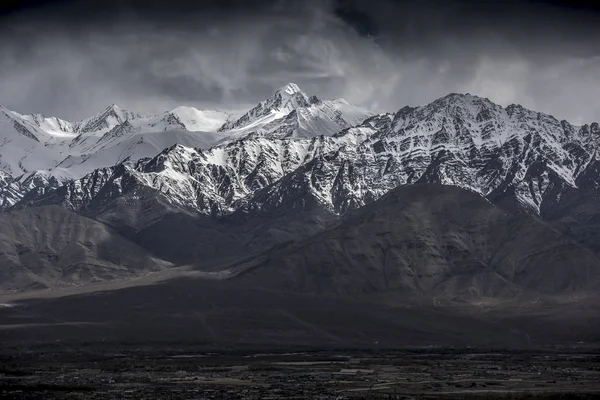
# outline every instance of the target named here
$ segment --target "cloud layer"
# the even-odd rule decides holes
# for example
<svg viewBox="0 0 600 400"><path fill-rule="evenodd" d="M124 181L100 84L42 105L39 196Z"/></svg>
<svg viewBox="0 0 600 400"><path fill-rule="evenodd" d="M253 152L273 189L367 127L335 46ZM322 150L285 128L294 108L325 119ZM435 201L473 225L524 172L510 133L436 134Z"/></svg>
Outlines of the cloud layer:
<svg viewBox="0 0 600 400"><path fill-rule="evenodd" d="M566 2L549 1L495 2L487 0L437 1L286 0L156 1L148 0L72 2L65 0L57 2L32 2L3 15L0 21L0 104L22 112L40 112L72 119L85 117L112 103L146 113L159 112L184 103L204 108L245 109L291 80L299 84L305 91L326 98L343 97L353 103L378 111L394 111L405 105L421 105L451 92L467 92L484 96L502 104L517 103L579 123L600 120L600 19L598 10Z"/></svg>

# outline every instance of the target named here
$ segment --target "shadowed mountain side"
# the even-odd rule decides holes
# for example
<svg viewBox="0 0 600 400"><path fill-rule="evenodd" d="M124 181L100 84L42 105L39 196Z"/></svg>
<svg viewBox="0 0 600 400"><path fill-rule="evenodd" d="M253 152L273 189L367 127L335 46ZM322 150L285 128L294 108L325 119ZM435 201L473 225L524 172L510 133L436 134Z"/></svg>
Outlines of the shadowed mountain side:
<svg viewBox="0 0 600 400"><path fill-rule="evenodd" d="M466 301L488 297L510 298L517 296L559 295L598 289L600 261L594 253L536 219L521 215L512 215L493 205L479 195L456 187L433 184L399 187L372 204L347 214L336 226L304 241L279 248L267 253L236 278L250 285L312 293L370 294L387 292L401 296L432 297Z"/></svg>
<svg viewBox="0 0 600 400"><path fill-rule="evenodd" d="M209 346L259 347L298 346L372 346L375 341L384 347L403 345L453 344L460 345L502 343L525 344L525 335L473 318L421 308L395 307L346 299L307 295L240 287L230 282L179 279L157 285L137 287L114 291L52 299L21 301L13 308L0 308L0 339L1 343L54 342L58 337L64 342L130 342L137 343L161 341L205 343ZM466 326L471 334L466 336Z"/></svg>
<svg viewBox="0 0 600 400"><path fill-rule="evenodd" d="M84 190L75 184L71 189L75 192L97 193L85 206L80 208L68 199L66 186L37 197L30 203L25 199L27 206L41 206L58 205L75 210L84 215L106 224L158 257L179 264L192 264L202 267L205 263L223 259L230 263L237 259L261 253L282 242L303 239L322 230L329 221L338 218L316 202L310 209L298 209L278 208L261 213L249 213L239 210L231 215L218 217L204 214L175 202L166 193L141 184L134 179L120 179L118 174L108 171L91 178ZM96 184L103 179L110 183L103 185ZM122 184L128 189L121 189L115 182ZM126 172L127 168L116 168ZM102 189L94 191L99 185Z"/></svg>
<svg viewBox="0 0 600 400"><path fill-rule="evenodd" d="M247 219L239 217L232 219L215 220L199 214L191 217L183 213L175 213L167 214L150 226L137 232L129 237L138 244L160 257L176 263L190 264L199 269L205 270L216 269L229 266L233 262L251 256L255 256L275 246L304 239L324 230L328 222L335 220L335 216L320 209L307 211L302 215L289 215L283 212L272 218L263 218L259 216L247 216Z"/></svg>
<svg viewBox="0 0 600 400"><path fill-rule="evenodd" d="M133 276L170 267L170 263L154 258L146 251L103 224L56 206L48 206L21 210L0 214L0 290L17 290L59 286L65 284L80 284Z"/></svg>
<svg viewBox="0 0 600 400"><path fill-rule="evenodd" d="M501 307L482 313L479 307L436 307L364 301L346 298L243 287L234 282L196 279L177 279L153 285L51 299L35 299L16 302L13 307L0 308L0 341L4 346L60 342L67 346L75 346L79 343L153 345L172 343L176 346L193 344L210 349L293 349L297 347L330 348L363 347L384 348L439 345L463 346L507 346L511 347L598 340L599 323L597 303L574 304L557 304L542 310L521 303L516 309L505 310Z"/></svg>
<svg viewBox="0 0 600 400"><path fill-rule="evenodd" d="M600 162L595 160L587 165L576 181L577 188L569 188L565 190L558 200L542 209L541 217L550 222L554 227L598 254L600 254L600 192L599 188L600 178Z"/></svg>
<svg viewBox="0 0 600 400"><path fill-rule="evenodd" d="M317 207L297 213L293 210L279 209L267 214L249 214L237 212L230 216L219 218L214 218L173 205L163 194L149 189L122 196L96 209L87 210L86 214L114 228L123 235L158 257L179 264L190 264L200 268L213 268L220 264L227 265L237 260L261 253L276 245L309 237L321 231L338 217L321 207Z"/></svg>
<svg viewBox="0 0 600 400"><path fill-rule="evenodd" d="M237 211L223 221L226 225L246 238L247 246L256 252L257 250L261 252L274 246L280 246L286 243L303 240L320 232L338 221L339 216L328 210L320 204L315 203L310 206L300 209L292 207L283 207L266 211L246 213L242 210Z"/></svg>
<svg viewBox="0 0 600 400"><path fill-rule="evenodd" d="M141 189L129 194L119 197L100 207L86 210L87 215L112 227L125 237L134 242L158 258L165 259L177 264L195 264L200 265L217 258L222 257L233 260L241 256L248 256L244 241L217 221L206 216L177 206L170 203L167 197L160 193L151 189Z"/></svg>

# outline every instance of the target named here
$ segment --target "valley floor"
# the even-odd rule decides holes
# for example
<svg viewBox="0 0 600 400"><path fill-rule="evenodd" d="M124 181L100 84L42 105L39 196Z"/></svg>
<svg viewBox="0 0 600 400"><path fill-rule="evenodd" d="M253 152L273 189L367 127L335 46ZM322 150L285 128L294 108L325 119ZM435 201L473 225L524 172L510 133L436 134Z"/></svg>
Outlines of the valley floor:
<svg viewBox="0 0 600 400"><path fill-rule="evenodd" d="M0 350L7 346L31 346L46 343L68 343L74 346L85 343L144 343L153 342L205 344L206 350L309 347L328 348L372 348L385 349L409 346L434 346L530 348L558 344L600 343L600 301L596 298L574 299L562 302L531 302L517 301L502 303L460 304L419 303L396 297L382 298L331 296L262 289L211 276L199 278L196 271L182 269L126 281L38 292L7 294L0 296Z"/></svg>
<svg viewBox="0 0 600 400"><path fill-rule="evenodd" d="M252 353L230 352L207 353L192 347L162 346L160 350L149 344L140 347L88 345L75 349L56 345L40 347L24 353L15 348L0 354L0 397L7 399L17 398L38 399L70 398L119 399L165 398L174 399L270 399L286 398L303 399L555 399L590 399L600 397L600 353L597 348L544 348L533 352L436 348L431 347L392 351L332 351Z"/></svg>

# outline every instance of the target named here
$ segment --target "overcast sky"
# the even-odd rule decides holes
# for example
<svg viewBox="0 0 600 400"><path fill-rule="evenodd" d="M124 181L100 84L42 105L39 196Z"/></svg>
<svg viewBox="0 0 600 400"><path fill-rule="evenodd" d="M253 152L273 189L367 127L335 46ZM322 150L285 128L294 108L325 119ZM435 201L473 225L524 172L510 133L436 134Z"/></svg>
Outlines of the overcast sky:
<svg viewBox="0 0 600 400"><path fill-rule="evenodd" d="M600 10L577 1L423 0L416 1L386 0L239 0L157 1L147 0L37 1L12 2L12 7L4 5L0 17L0 104L20 112L39 112L73 120L94 114L111 103L143 113L161 112L179 105L239 110L249 107L289 81L297 83L308 93L324 98L342 98L376 112L396 111L405 105L423 105L451 92L478 94L504 105L516 103L578 123L600 121Z"/></svg>

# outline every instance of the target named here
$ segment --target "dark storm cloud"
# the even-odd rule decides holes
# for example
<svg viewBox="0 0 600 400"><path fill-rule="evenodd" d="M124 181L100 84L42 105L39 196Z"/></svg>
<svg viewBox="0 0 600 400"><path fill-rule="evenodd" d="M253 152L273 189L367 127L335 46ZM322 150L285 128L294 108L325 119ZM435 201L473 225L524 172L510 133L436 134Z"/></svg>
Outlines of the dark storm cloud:
<svg viewBox="0 0 600 400"><path fill-rule="evenodd" d="M378 0L375 6L361 0L340 0L336 9L338 14L359 30L368 25L374 31L382 31L380 43L401 48L405 51L417 53L422 51L429 52L434 49L444 52L449 41L465 46L465 50L481 50L486 43L493 45L502 42L512 50L547 54L549 48L559 48L562 54L566 49L570 54L587 55L598 50L599 17L597 7L577 5L577 2L521 0L457 0L451 1L437 0Z"/></svg>
<svg viewBox="0 0 600 400"><path fill-rule="evenodd" d="M397 68L396 83L397 91L387 102L404 100L408 103L418 104L452 91L480 94L502 103L518 102L530 107L579 121L587 121L600 118L600 109L597 99L600 94L600 6L581 1L494 1L490 0L426 1L405 1L383 0L372 2L353 0L339 0L337 14L359 33L376 36L376 43Z"/></svg>
<svg viewBox="0 0 600 400"><path fill-rule="evenodd" d="M325 98L340 97L377 111L395 110L407 104L423 104L451 92L471 92L504 104L515 102L581 123L600 119L600 21L598 9L581 2L541 1L474 1L315 0L307 1L279 0L150 1L132 0L74 1L22 1L4 9L0 22L0 103L26 113L36 111L71 118L84 117L113 102L144 112L157 112L180 104L237 109L247 107L290 80L300 84L306 91Z"/></svg>

